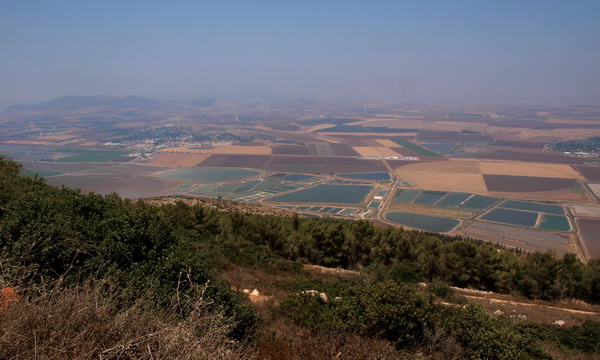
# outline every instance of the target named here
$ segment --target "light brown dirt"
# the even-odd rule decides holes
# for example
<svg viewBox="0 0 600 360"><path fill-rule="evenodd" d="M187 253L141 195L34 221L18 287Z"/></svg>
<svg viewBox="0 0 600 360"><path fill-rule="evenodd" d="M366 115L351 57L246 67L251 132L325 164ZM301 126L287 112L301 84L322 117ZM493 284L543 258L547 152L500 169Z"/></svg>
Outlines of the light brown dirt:
<svg viewBox="0 0 600 360"><path fill-rule="evenodd" d="M393 141L389 139L375 139L378 143L385 147L402 147L402 146Z"/></svg>
<svg viewBox="0 0 600 360"><path fill-rule="evenodd" d="M145 164L149 165L160 166L183 167L193 167L200 163L212 155L210 154L191 154L169 153L159 153L155 155L155 158L145 163Z"/></svg>
<svg viewBox="0 0 600 360"><path fill-rule="evenodd" d="M533 163L490 161L481 161L479 164L482 174L497 175L529 176L536 177L565 178L583 180L585 179L569 165L561 164L539 163Z"/></svg>
<svg viewBox="0 0 600 360"><path fill-rule="evenodd" d="M479 163L476 161L446 161L444 162L429 162L407 165L396 169L397 175L401 178L409 181L418 187L426 189L477 193L486 195L488 192L479 168Z"/></svg>
<svg viewBox="0 0 600 360"><path fill-rule="evenodd" d="M374 156L387 157L385 156L397 157L401 156L401 155L394 151L386 147L353 147L354 150L362 156Z"/></svg>

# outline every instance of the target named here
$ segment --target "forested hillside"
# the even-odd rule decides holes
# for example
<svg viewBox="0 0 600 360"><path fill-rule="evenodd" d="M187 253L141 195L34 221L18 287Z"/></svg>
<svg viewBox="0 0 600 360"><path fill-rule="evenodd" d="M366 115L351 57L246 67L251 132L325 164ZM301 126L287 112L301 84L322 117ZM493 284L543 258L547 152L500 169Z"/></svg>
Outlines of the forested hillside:
<svg viewBox="0 0 600 360"><path fill-rule="evenodd" d="M560 259L549 253L524 255L473 242L393 228L381 229L366 221L321 220L233 213L179 202L173 205L153 206L140 201L133 203L113 195L82 194L77 190L47 186L42 179L23 177L18 164L0 157L0 284L4 290L0 307L0 358L269 358L273 359L318 358L317 353L292 352L295 342L285 340L284 328L300 333L313 352L320 350L324 339L341 354L356 345L371 350L355 358L445 358L482 358L529 359L549 358L547 347L576 354L599 352L600 325L594 322L566 329L523 323L511 323L489 317L482 309L445 293L448 284L548 300L574 298L593 303L600 303L600 258L583 264L571 253ZM267 312L248 306L243 293L237 292L220 275L230 264L278 276L284 299ZM305 273L299 264L313 264L361 271L365 276L354 280L321 281ZM427 292L413 285L419 281L434 282ZM460 305L442 306L435 300L441 297ZM304 291L310 288L325 293L327 299ZM291 351L269 351L273 346Z"/></svg>

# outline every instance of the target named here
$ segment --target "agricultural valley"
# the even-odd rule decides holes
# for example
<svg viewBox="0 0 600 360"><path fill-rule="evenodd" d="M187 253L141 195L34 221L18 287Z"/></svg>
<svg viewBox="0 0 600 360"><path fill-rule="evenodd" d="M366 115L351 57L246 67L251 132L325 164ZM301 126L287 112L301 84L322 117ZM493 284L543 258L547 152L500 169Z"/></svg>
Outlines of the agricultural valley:
<svg viewBox="0 0 600 360"><path fill-rule="evenodd" d="M204 99L170 102L135 96L72 96L38 104L7 107L0 114L0 358L221 359L596 359L600 349L600 160L594 144L600 134L600 108L433 105L257 99L233 102Z"/></svg>
<svg viewBox="0 0 600 360"><path fill-rule="evenodd" d="M206 99L183 102L166 102L142 97L72 96L39 104L8 107L1 112L0 151L21 162L31 176L46 177L48 184L78 188L85 192L108 194L113 192L130 199L170 196L211 198L261 204L308 217L367 219L381 226L399 226L480 240L524 252L552 251L558 255L574 253L583 261L600 256L600 205L600 160L596 145L600 130L599 108L587 107L482 106L328 102L254 99L233 104Z"/></svg>

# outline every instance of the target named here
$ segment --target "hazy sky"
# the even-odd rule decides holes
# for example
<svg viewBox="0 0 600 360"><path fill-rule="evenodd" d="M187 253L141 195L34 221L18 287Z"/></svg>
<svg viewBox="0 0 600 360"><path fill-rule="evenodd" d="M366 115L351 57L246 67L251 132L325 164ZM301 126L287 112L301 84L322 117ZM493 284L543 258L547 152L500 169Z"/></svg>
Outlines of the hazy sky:
<svg viewBox="0 0 600 360"><path fill-rule="evenodd" d="M251 90L261 90L285 96L311 98L383 98L397 101L519 103L600 104L600 0L437 1L429 0L354 1L216 0L211 1L91 0L1 0L0 5L0 104L46 100L65 95L130 94L152 96L171 94L187 97L200 97L209 93L233 93Z"/></svg>

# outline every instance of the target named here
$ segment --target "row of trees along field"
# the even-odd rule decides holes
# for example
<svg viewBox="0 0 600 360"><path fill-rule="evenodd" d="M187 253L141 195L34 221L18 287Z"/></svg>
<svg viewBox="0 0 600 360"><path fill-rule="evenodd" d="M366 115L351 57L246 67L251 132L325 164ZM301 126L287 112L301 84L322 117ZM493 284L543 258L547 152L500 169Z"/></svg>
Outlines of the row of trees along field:
<svg viewBox="0 0 600 360"><path fill-rule="evenodd" d="M391 342L397 350L435 351L424 346L432 334L450 334L460 354L470 358L512 358L503 355L502 346L512 346L503 353L523 352L523 358L540 358L544 353L530 337L547 338L543 331L522 330L494 320L475 308L455 311L438 308L429 296L419 293L410 283L421 281L443 281L456 286L520 294L529 298L552 299L577 298L596 303L600 302L600 259L584 265L573 254L558 259L552 254L534 254L522 256L487 245L424 233L390 228L380 229L365 221L322 220L238 214L178 202L174 205L150 206L141 201L133 203L114 195L81 194L78 190L48 186L43 179L22 176L19 164L0 156L0 286L14 289L15 296L4 296L0 308L0 358L31 358L46 350L45 358L79 357L132 358L154 356L166 358L207 357L205 351L229 355L221 358L246 358L249 352L240 352L241 343L253 348L262 324L260 317L243 304L244 295L234 292L218 274L228 262L265 271L297 274L302 263L361 270L372 280L367 284L333 284L340 297L355 300L324 303L292 292L278 310L285 318L313 332L332 331L367 339L375 337ZM598 352L598 343L584 337L578 349ZM485 339L476 336L484 333L491 338L504 339L485 349ZM492 322L502 333L484 331ZM195 345L186 347L173 339L183 339ZM311 317L298 315L310 313L317 317L312 323L305 322ZM533 346L518 347L531 339ZM562 338L552 332L556 344ZM600 328L592 323L592 333Z"/></svg>

